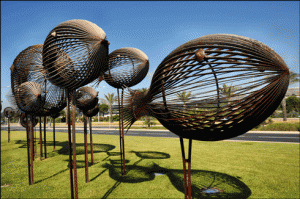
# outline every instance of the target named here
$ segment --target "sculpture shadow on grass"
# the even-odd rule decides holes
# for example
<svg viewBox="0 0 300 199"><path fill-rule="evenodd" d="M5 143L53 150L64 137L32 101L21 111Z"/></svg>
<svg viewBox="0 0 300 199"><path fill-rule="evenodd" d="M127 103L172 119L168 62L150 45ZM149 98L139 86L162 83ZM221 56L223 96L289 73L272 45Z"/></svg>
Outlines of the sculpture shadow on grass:
<svg viewBox="0 0 300 199"><path fill-rule="evenodd" d="M107 152L114 149L115 147L114 145L106 144L101 144L93 143L93 153L96 153ZM69 154L68 147L68 142L66 141L64 142L60 142L59 141L58 146L62 146L62 148L57 151L60 154L68 155ZM84 143L76 143L76 155L81 155L85 154ZM90 147L88 143L88 153L91 153Z"/></svg>
<svg viewBox="0 0 300 199"><path fill-rule="evenodd" d="M135 156L136 155L141 158L141 159L137 161L132 165L126 165L126 175L122 175L120 170L121 160L110 160L110 164L105 164L104 167L109 170L109 176L117 182L106 192L102 198L106 198L122 183L139 183L153 180L155 177L154 173L153 175L153 170L159 170L158 168L154 168L151 166L147 167L143 166L138 166L136 165L145 159L165 159L170 158L170 155L166 153L153 151L130 151L131 153L135 153ZM129 162L129 160L125 160L125 164Z"/></svg>
<svg viewBox="0 0 300 199"><path fill-rule="evenodd" d="M247 198L251 195L251 191L248 186L238 179L239 177L235 177L222 173L212 171L200 170L191 170L191 181L192 197L197 198L231 198L242 199ZM169 169L166 173L170 180L173 185L176 189L184 194L185 190L184 185L184 174L183 170L173 170ZM214 190L219 192L216 193L204 193L209 190Z"/></svg>
<svg viewBox="0 0 300 199"><path fill-rule="evenodd" d="M251 191L248 186L238 179L239 177L235 177L222 173L212 171L202 170L191 170L192 190L192 198L230 198L243 199L247 198L251 195ZM107 164L103 166L109 170L109 176L117 182L104 194L103 198L107 198L121 183L139 183L153 180L157 174L160 175L167 175L169 179L172 184L176 189L184 194L185 191L184 186L184 175L183 170L178 169L167 169L160 166L154 163L148 166L144 166L130 165L126 166L128 172L123 177L120 171L119 165ZM209 189L217 190L219 193L205 193L205 190L211 190Z"/></svg>
<svg viewBox="0 0 300 199"><path fill-rule="evenodd" d="M56 150L56 152L49 151L47 151L47 157L51 157L55 156L55 153L57 152L59 154L67 155L69 154L68 145L68 141L61 142L57 141L55 143L56 147L62 147L58 150ZM109 151L114 149L115 147L114 145L106 144L101 144L93 143L93 153L109 152ZM84 145L84 143L76 143L76 155L81 155L85 154ZM18 148L27 148L27 141L25 140L18 140L14 143L16 144L20 144L22 145ZM47 147L50 146L54 146L53 141L47 141L46 143ZM39 149L39 138L36 142L36 147L38 151ZM90 154L91 152L89 144L88 145L88 153ZM42 141L43 147L42 149L44 150L44 141Z"/></svg>

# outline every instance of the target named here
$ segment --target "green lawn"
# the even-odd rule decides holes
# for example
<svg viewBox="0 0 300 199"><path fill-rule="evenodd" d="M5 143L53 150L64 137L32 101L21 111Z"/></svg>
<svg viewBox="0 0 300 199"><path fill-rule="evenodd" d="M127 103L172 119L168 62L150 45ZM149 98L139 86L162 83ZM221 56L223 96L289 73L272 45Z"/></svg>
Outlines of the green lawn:
<svg viewBox="0 0 300 199"><path fill-rule="evenodd" d="M299 198L299 144L266 143L258 142L231 142L227 141L209 142L193 141L192 160L192 195L197 198L220 198ZM125 136L126 166L128 174L122 178L120 172L119 157L119 137L112 135L93 135L95 164L89 167L89 183L85 183L84 160L83 134L76 134L77 146L77 157L79 198L184 198L183 176L182 163L179 139L175 138L162 138ZM29 186L28 181L27 156L25 136L25 132L11 132L11 143L7 143L7 131L1 131L1 186L10 185L1 188L1 198L70 198L70 187L68 163L67 133L56 133L56 152L53 152L52 131L47 134L48 154L48 159L40 161L38 149L37 156L34 162L34 185ZM221 190L220 194L208 196L202 194L200 190L209 186ZM152 175L156 172L165 173L165 175Z"/></svg>

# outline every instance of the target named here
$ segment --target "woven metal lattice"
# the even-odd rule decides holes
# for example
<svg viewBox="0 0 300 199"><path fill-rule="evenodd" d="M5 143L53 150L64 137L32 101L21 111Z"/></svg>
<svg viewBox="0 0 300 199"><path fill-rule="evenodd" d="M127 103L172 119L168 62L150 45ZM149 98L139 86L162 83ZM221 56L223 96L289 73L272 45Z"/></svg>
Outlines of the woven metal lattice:
<svg viewBox="0 0 300 199"><path fill-rule="evenodd" d="M39 84L42 88L42 92L44 93L45 99L45 103L41 110L34 109L36 115L47 116L53 113L61 111L66 105L66 91L63 89L53 84L46 79L45 72L44 68L42 64L42 55L43 45L39 44L35 45L29 47L24 50L16 57L12 66L11 67L11 82L13 95L22 83L29 82L35 82ZM20 109L24 112L25 110Z"/></svg>
<svg viewBox="0 0 300 199"><path fill-rule="evenodd" d="M84 20L69 20L58 25L49 33L44 43L43 54L43 64L46 70L47 78L54 84L65 89L74 90L91 82L97 78L108 69L108 47L109 43L106 39L106 35L104 31L94 23Z"/></svg>
<svg viewBox="0 0 300 199"><path fill-rule="evenodd" d="M35 82L25 82L20 85L14 92L14 97L15 95L16 102L20 110L26 113L33 113L33 114L41 110L45 102L45 94L41 85Z"/></svg>
<svg viewBox="0 0 300 199"><path fill-rule="evenodd" d="M120 88L131 87L139 83L144 79L148 72L149 68L149 63L147 55L140 50L135 48L131 48L127 47L128 48L121 48L114 51L109 54L109 70L104 73L104 78L107 83L111 86L115 88Z"/></svg>
<svg viewBox="0 0 300 199"><path fill-rule="evenodd" d="M287 90L289 82L289 71L283 59L269 47L258 41L245 37L226 34L218 34L204 36L190 41L178 47L165 58L155 71L150 87L147 93L133 91L127 92L125 99L124 113L125 127L129 128L140 116L147 114L156 117L160 123L172 132L184 138L208 141L227 139L244 133L261 123L276 110Z"/></svg>
<svg viewBox="0 0 300 199"><path fill-rule="evenodd" d="M98 97L97 99L98 92L94 89L90 87L81 87L76 91L73 99L76 106L78 108L82 111L86 111L95 107L98 103Z"/></svg>
<svg viewBox="0 0 300 199"><path fill-rule="evenodd" d="M6 107L3 112L4 112L4 116L8 118L11 118L14 114L15 112L13 108L11 107Z"/></svg>
<svg viewBox="0 0 300 199"><path fill-rule="evenodd" d="M27 125L28 123L26 118L26 114L25 113L21 113L20 118L20 122L22 126L22 127L27 128ZM33 127L35 127L37 124L38 123L38 119L35 117L34 117L33 121L32 125L33 123Z"/></svg>
<svg viewBox="0 0 300 199"><path fill-rule="evenodd" d="M84 115L88 117L92 117L96 115L99 111L99 107L97 103L96 106L93 108L89 110L83 112Z"/></svg>

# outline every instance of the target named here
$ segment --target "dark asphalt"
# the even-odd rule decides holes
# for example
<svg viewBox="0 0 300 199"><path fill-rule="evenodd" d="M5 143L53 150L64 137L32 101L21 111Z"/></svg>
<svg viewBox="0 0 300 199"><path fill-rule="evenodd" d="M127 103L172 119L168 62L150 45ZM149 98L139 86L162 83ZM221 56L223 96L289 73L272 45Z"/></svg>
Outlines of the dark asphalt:
<svg viewBox="0 0 300 199"><path fill-rule="evenodd" d="M272 142L295 143L300 143L300 138L299 133L291 132L283 132L265 133L262 131L256 133L256 132L252 131L236 137L227 140L236 141L253 141ZM178 136L174 134L169 131L151 130L130 130L124 135L129 136L136 136L155 137L178 138ZM93 134L117 135L119 135L119 131L114 129L116 128L114 127L110 128L105 128L93 127ZM57 127L55 132L67 132L67 128L65 127ZM20 127L11 127L11 131L24 131L25 129L26 128ZM76 133L83 133L83 127L76 127ZM7 130L7 126L1 126L1 130ZM47 129L48 132L52 132L52 127ZM39 129L37 126L36 128L37 132Z"/></svg>

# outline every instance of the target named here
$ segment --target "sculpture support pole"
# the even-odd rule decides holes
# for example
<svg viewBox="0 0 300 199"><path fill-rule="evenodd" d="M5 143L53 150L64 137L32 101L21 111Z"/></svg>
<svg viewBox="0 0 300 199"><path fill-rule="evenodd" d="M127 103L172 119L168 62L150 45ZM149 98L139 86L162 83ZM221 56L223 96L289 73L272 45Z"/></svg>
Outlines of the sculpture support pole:
<svg viewBox="0 0 300 199"><path fill-rule="evenodd" d="M88 117L84 116L84 140L85 156L85 171L86 183L89 182L88 171L88 158L87 143L87 118Z"/></svg>
<svg viewBox="0 0 300 199"><path fill-rule="evenodd" d="M36 130L33 126L34 134L34 138L33 136L34 142L33 146L34 146L33 160L35 160L36 154ZM35 119L34 117L33 119Z"/></svg>
<svg viewBox="0 0 300 199"><path fill-rule="evenodd" d="M91 155L91 165L95 164L94 163L93 154L93 148L92 133L91 118L92 117L89 117L89 121L90 135L90 141Z"/></svg>
<svg viewBox="0 0 300 199"><path fill-rule="evenodd" d="M10 143L10 118L8 116L8 143Z"/></svg>
<svg viewBox="0 0 300 199"><path fill-rule="evenodd" d="M45 160L47 158L47 154L46 143L46 123L47 123L46 119L47 119L45 115L44 118L44 150Z"/></svg>
<svg viewBox="0 0 300 199"><path fill-rule="evenodd" d="M182 154L183 163L184 175L185 193L185 199L191 199L191 157L192 143L192 139L189 139L188 157L188 159L185 158L184 144L183 139L184 138L180 137L180 141ZM188 166L188 171L186 170L186 166Z"/></svg>
<svg viewBox="0 0 300 199"><path fill-rule="evenodd" d="M69 156L69 161L70 175L70 179L71 195L71 199L74 199L74 195L73 180L73 171L72 173L73 166L72 157L71 153L72 155L72 151L71 144L72 146L71 139L71 133L70 116L70 99L71 101L69 94L70 94L68 90L67 91L67 116L68 132L68 140Z"/></svg>
<svg viewBox="0 0 300 199"><path fill-rule="evenodd" d="M123 175L127 174L126 173L125 166L125 152L124 137L124 132L123 117L123 88L122 88L121 103L121 118L122 118L121 122L122 138L122 143L123 159L123 165L122 163L123 169Z"/></svg>
<svg viewBox="0 0 300 199"><path fill-rule="evenodd" d="M34 184L33 171L33 134L34 136L33 131L33 117L32 115L28 116L30 117L28 127L29 125L30 143L30 169L31 173L30 171L31 175L31 184Z"/></svg>
<svg viewBox="0 0 300 199"><path fill-rule="evenodd" d="M119 91L119 89L117 89L118 97L119 113L119 128L120 144L120 156L121 160L120 158L121 164L121 171L122 175L125 175L125 164L124 143L123 131L122 127L123 129L122 123L123 123L122 119L123 121L123 116L122 114L120 104L123 102L120 102Z"/></svg>
<svg viewBox="0 0 300 199"><path fill-rule="evenodd" d="M55 151L55 118L53 118L53 144L54 146L53 151Z"/></svg>
<svg viewBox="0 0 300 199"><path fill-rule="evenodd" d="M27 115L25 116L26 120L26 128L27 144L27 152L28 168L28 173L29 185L33 184L31 182L31 171L30 156L30 140L29 131L28 120Z"/></svg>
<svg viewBox="0 0 300 199"><path fill-rule="evenodd" d="M42 160L43 155L42 148L42 128L41 121L42 117L40 115L40 159Z"/></svg>
<svg viewBox="0 0 300 199"><path fill-rule="evenodd" d="M78 197L78 190L77 177L77 173L76 156L76 145L75 128L75 105L73 102L72 107L72 138L73 150L72 148L73 152L73 160L74 176L74 181L75 197L77 199ZM76 93L75 89L72 94L73 98L75 95L75 91Z"/></svg>

